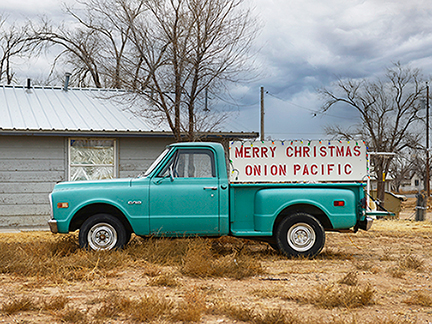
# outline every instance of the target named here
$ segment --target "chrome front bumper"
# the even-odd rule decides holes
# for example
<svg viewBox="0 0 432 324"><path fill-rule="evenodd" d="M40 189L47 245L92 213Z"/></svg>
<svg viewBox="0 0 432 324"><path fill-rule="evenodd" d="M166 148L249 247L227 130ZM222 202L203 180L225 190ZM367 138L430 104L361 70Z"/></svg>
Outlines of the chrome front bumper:
<svg viewBox="0 0 432 324"><path fill-rule="evenodd" d="M50 226L50 231L53 233L58 233L58 230L57 221L53 219L50 219L48 222L49 228Z"/></svg>

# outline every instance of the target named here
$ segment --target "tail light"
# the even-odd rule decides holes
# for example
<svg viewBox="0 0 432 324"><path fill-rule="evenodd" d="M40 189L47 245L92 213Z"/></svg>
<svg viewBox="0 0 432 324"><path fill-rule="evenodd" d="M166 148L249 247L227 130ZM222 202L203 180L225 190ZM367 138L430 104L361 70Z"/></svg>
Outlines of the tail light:
<svg viewBox="0 0 432 324"><path fill-rule="evenodd" d="M341 207L345 206L345 201L341 200L335 200L334 202L334 206L337 207Z"/></svg>

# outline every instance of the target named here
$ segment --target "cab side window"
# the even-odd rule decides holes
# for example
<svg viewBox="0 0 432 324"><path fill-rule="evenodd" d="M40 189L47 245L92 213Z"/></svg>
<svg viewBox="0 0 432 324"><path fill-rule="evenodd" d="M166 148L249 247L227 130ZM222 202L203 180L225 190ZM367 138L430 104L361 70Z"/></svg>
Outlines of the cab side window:
<svg viewBox="0 0 432 324"><path fill-rule="evenodd" d="M216 177L214 155L212 151L207 149L199 150L201 149L179 149L168 163L166 167L161 171L158 177L168 177L170 168L172 168L173 177L178 178L209 178Z"/></svg>

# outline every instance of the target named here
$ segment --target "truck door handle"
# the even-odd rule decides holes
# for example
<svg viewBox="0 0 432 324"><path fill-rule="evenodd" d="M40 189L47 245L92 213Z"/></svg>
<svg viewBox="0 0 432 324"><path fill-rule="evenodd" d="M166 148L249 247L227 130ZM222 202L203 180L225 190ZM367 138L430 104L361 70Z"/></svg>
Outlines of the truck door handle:
<svg viewBox="0 0 432 324"><path fill-rule="evenodd" d="M207 190L217 190L217 187L205 187L202 189Z"/></svg>

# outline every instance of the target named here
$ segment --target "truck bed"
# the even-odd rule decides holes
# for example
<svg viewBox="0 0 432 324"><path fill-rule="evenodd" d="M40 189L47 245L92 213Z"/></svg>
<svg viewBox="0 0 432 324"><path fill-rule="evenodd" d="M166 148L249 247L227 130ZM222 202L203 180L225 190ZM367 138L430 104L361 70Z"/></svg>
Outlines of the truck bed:
<svg viewBox="0 0 432 324"><path fill-rule="evenodd" d="M363 190L364 184L360 183L321 183L317 184L311 183L230 183L230 222L231 234L235 236L271 236L273 232L273 227L278 216L284 215L298 211L307 212L319 219L326 230L335 230L348 229L356 223L362 210L358 203L364 196ZM342 201L344 206L335 206L335 201Z"/></svg>

